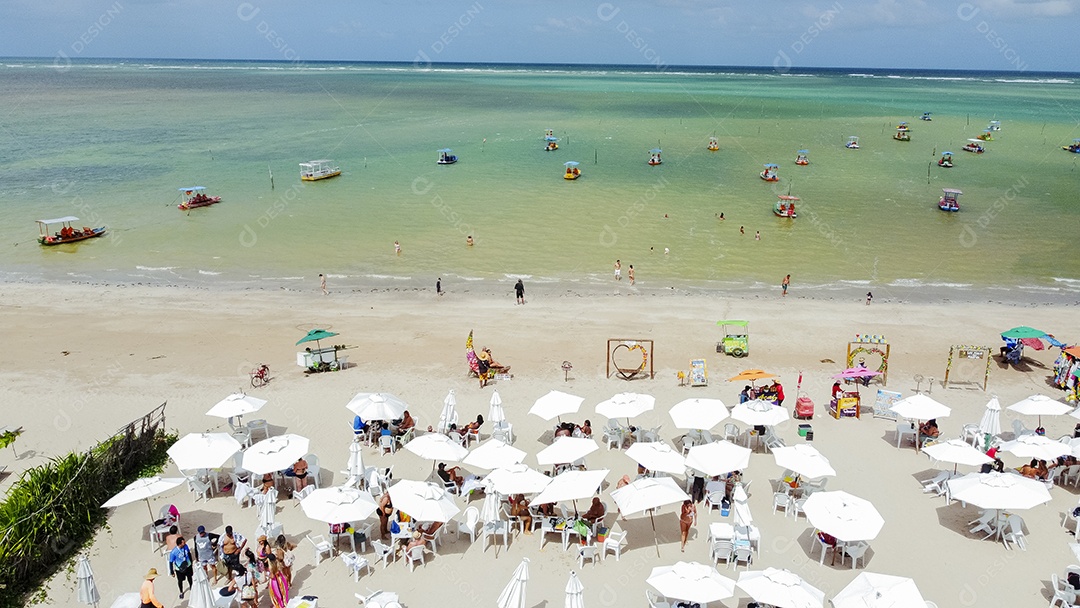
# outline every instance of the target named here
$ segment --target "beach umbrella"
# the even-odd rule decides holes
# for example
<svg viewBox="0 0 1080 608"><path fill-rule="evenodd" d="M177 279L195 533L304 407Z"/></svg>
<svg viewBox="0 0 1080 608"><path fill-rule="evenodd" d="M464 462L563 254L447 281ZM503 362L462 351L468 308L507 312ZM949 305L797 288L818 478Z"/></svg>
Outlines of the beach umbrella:
<svg viewBox="0 0 1080 608"><path fill-rule="evenodd" d="M1029 338L1041 338L1047 335L1046 332L1026 326L1018 326L1001 333L1002 338L1016 339ZM971 141L979 141L977 140L968 140Z"/></svg>
<svg viewBox="0 0 1080 608"><path fill-rule="evenodd" d="M490 470L521 463L526 456L526 452L509 445L498 439L492 438L486 442L470 452L463 460L464 465Z"/></svg>
<svg viewBox="0 0 1080 608"><path fill-rule="evenodd" d="M366 470L362 453L363 447L360 442L358 436L349 444L349 457L346 472L349 477L358 479L363 477Z"/></svg>
<svg viewBox="0 0 1080 608"><path fill-rule="evenodd" d="M846 369L832 377L834 379L852 379L874 377L882 374L881 372L862 367Z"/></svg>
<svg viewBox="0 0 1080 608"><path fill-rule="evenodd" d="M1041 415L1055 416L1069 413L1073 408L1065 403L1055 400L1048 396L1039 394L1034 394L1012 405L1008 406L1008 410L1025 415L1035 415L1039 417L1039 425L1041 428Z"/></svg>
<svg viewBox="0 0 1080 608"><path fill-rule="evenodd" d="M229 419L228 418L236 417L255 412L262 408L268 401L241 393L234 393L221 400L205 413L206 415Z"/></svg>
<svg viewBox="0 0 1080 608"><path fill-rule="evenodd" d="M455 392L452 388L444 399L443 405L436 430L440 433L446 433L450 428L451 424L455 424L456 412L456 397Z"/></svg>
<svg viewBox="0 0 1080 608"><path fill-rule="evenodd" d="M163 478L159 475L135 480L103 504L101 508L108 508L117 507L141 500L145 502L151 518L151 530L156 519L150 506L149 498L170 490L184 483L186 478Z"/></svg>
<svg viewBox="0 0 1080 608"><path fill-rule="evenodd" d="M797 474L811 479L828 476L835 476L836 474L828 459L813 446L804 444L774 448L771 450L777 466L790 470Z"/></svg>
<svg viewBox="0 0 1080 608"><path fill-rule="evenodd" d="M655 404L655 398L650 395L626 392L617 394L598 404L595 409L597 413L610 419L617 418L627 418L629 424L629 419L652 410Z"/></svg>
<svg viewBox="0 0 1080 608"><path fill-rule="evenodd" d="M680 562L673 565L654 567L645 581L667 599L676 599L688 602L702 604L719 601L734 596L735 581L719 574L714 567L696 562Z"/></svg>
<svg viewBox="0 0 1080 608"><path fill-rule="evenodd" d="M611 496L618 506L620 512L624 517L641 512L651 511L662 506L682 502L691 498L670 477L650 478L640 478L625 486L611 492Z"/></svg>
<svg viewBox="0 0 1080 608"><path fill-rule="evenodd" d="M365 519L375 512L378 506L369 492L352 487L336 486L328 488L316 489L301 500L300 505L306 515L314 520L332 524L361 521Z"/></svg>
<svg viewBox="0 0 1080 608"><path fill-rule="evenodd" d="M1040 435L1022 435L1011 441L1005 442L999 448L1021 458L1032 458L1051 461L1060 456L1072 453L1072 448L1067 445Z"/></svg>
<svg viewBox="0 0 1080 608"><path fill-rule="evenodd" d="M192 433L178 439L166 452L180 470L214 469L221 466L241 450L241 445L230 433Z"/></svg>
<svg viewBox="0 0 1080 608"><path fill-rule="evenodd" d="M599 449L598 445L594 439L563 436L556 439L554 443L536 454L536 459L539 465L547 465L572 463Z"/></svg>
<svg viewBox="0 0 1080 608"><path fill-rule="evenodd" d="M318 349L321 350L321 339L325 339L339 335L337 333L322 329L311 329L301 339L296 342L297 346L304 343L316 340Z"/></svg>
<svg viewBox="0 0 1080 608"><path fill-rule="evenodd" d="M724 440L690 447L686 459L686 466L709 476L719 475L733 471L745 469L749 464L751 450Z"/></svg>
<svg viewBox="0 0 1080 608"><path fill-rule="evenodd" d="M486 493L480 509L480 521L485 523L497 521L501 519L500 501L498 493Z"/></svg>
<svg viewBox="0 0 1080 608"><path fill-rule="evenodd" d="M196 566L193 570L192 575L192 580L188 593L189 601L188 606L191 608L215 608L215 595L204 568L200 566Z"/></svg>
<svg viewBox="0 0 1080 608"><path fill-rule="evenodd" d="M418 521L439 522L445 523L460 512L452 497L443 487L427 482L408 480L402 480L398 481L388 489L392 503L398 509Z"/></svg>
<svg viewBox="0 0 1080 608"><path fill-rule="evenodd" d="M573 470L563 472L551 479L551 482L530 502L537 505L567 501L574 501L578 499L590 497L596 494L608 473L608 469L583 471Z"/></svg>
<svg viewBox="0 0 1080 608"><path fill-rule="evenodd" d="M271 437L258 442L243 452L242 468L259 475L285 470L309 452L309 439L292 433L279 436Z"/></svg>
<svg viewBox="0 0 1080 608"><path fill-rule="evenodd" d="M866 541L874 539L882 528L884 521L877 509L868 501L843 491L830 491L826 492L815 492L808 497L802 509L810 523L820 530L844 542Z"/></svg>
<svg viewBox="0 0 1080 608"><path fill-rule="evenodd" d="M263 494L264 499L258 504L257 515L260 529L269 530L274 527L276 520L277 492L276 489L271 489L270 491Z"/></svg>
<svg viewBox="0 0 1080 608"><path fill-rule="evenodd" d="M984 509L997 509L1024 510L1051 501L1051 496L1043 482L1011 473L989 472L991 473L973 473L946 481L952 500L971 504Z"/></svg>
<svg viewBox="0 0 1080 608"><path fill-rule="evenodd" d="M729 382L742 381L749 381L753 384L757 380L776 377L774 374L768 373L763 370L757 369L747 369L749 370L744 370L737 375L728 379Z"/></svg>
<svg viewBox="0 0 1080 608"><path fill-rule="evenodd" d="M737 585L756 601L782 608L824 608L824 593L806 582L797 575L785 569L768 568L762 571L745 571L740 574Z"/></svg>
<svg viewBox="0 0 1080 608"><path fill-rule="evenodd" d="M669 414L676 428L688 430L708 430L714 427L729 416L728 410L723 402L718 399L706 399L694 398L683 400L676 404L669 410Z"/></svg>
<svg viewBox="0 0 1080 608"><path fill-rule="evenodd" d="M77 598L79 603L96 606L100 601L100 595L98 591L88 556L81 553L78 559L76 570L77 590Z"/></svg>
<svg viewBox="0 0 1080 608"><path fill-rule="evenodd" d="M992 463L994 459L965 441L961 439L953 439L946 441L938 442L927 446L922 450L932 459L957 465L962 464L969 466L980 466L987 463ZM954 473L957 467L954 466Z"/></svg>
<svg viewBox="0 0 1080 608"><path fill-rule="evenodd" d="M1040 351L1046 349L1040 338L1020 338L1019 342L1025 346L1031 347L1033 350Z"/></svg>
<svg viewBox="0 0 1080 608"><path fill-rule="evenodd" d="M923 394L916 394L900 400L893 404L890 408L898 417L922 421L949 416L951 412L950 408Z"/></svg>
<svg viewBox="0 0 1080 608"><path fill-rule="evenodd" d="M987 449L991 437L995 436L1001 433L1000 417L1000 405L997 397L993 396L989 401L979 423L979 429L986 437Z"/></svg>
<svg viewBox="0 0 1080 608"><path fill-rule="evenodd" d="M647 442L645 443L635 443L625 451L625 455L651 471L657 471L674 474L681 474L685 472L686 466L686 460L684 456L663 442Z"/></svg>
<svg viewBox="0 0 1080 608"><path fill-rule="evenodd" d="M528 413L536 415L545 420L549 420L559 417L564 414L576 413L584 399L583 397L579 397L559 391L552 390L547 394L536 400Z"/></svg>
<svg viewBox="0 0 1080 608"><path fill-rule="evenodd" d="M485 485L495 492L503 495L526 494L541 492L551 482L552 478L521 463L495 469L484 478Z"/></svg>
<svg viewBox="0 0 1080 608"><path fill-rule="evenodd" d="M732 492L734 519L736 526L749 526L753 523L753 519L748 502L748 498L743 485L741 483L736 484Z"/></svg>
<svg viewBox="0 0 1080 608"><path fill-rule="evenodd" d="M584 608L583 592L584 588L575 572L571 571L568 582L565 588L565 594L564 608Z"/></svg>
<svg viewBox="0 0 1080 608"><path fill-rule="evenodd" d="M497 601L498 608L525 608L526 604L526 585L529 578L528 568L529 558L522 558L522 561L515 570L509 582L500 594Z"/></svg>
<svg viewBox="0 0 1080 608"><path fill-rule="evenodd" d="M863 572L831 599L833 608L923 608L926 603L913 579L909 578L868 572Z"/></svg>
<svg viewBox="0 0 1080 608"><path fill-rule="evenodd" d="M731 417L748 425L761 426L773 426L788 420L790 416L787 409L764 400L756 399L735 405L731 413Z"/></svg>
<svg viewBox="0 0 1080 608"><path fill-rule="evenodd" d="M490 400L489 415L489 419L493 424L497 425L502 422L506 422L506 418L501 398L497 390L494 390Z"/></svg>
<svg viewBox="0 0 1080 608"><path fill-rule="evenodd" d="M371 421L375 420L388 421L402 418L405 411L408 407L404 401L389 393L357 393L345 407L365 421Z"/></svg>
<svg viewBox="0 0 1080 608"><path fill-rule="evenodd" d="M436 461L459 462L468 455L469 451L456 440L440 433L427 433L411 440L405 445L405 449L424 459Z"/></svg>

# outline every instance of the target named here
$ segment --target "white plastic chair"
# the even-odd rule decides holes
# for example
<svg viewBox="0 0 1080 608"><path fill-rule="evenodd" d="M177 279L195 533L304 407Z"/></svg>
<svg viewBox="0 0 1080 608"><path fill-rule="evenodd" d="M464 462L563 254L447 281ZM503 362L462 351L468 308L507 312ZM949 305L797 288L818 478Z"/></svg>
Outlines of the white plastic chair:
<svg viewBox="0 0 1080 608"><path fill-rule="evenodd" d="M504 545L508 545L509 533L509 525L507 521L499 519L483 523L482 531L483 549L486 553L489 539L496 540L501 536Z"/></svg>
<svg viewBox="0 0 1080 608"><path fill-rule="evenodd" d="M504 420L493 425L491 437L498 439L508 444L513 444L513 439L512 424Z"/></svg>
<svg viewBox="0 0 1080 608"><path fill-rule="evenodd" d="M388 452L392 454L396 452L396 443L392 435L380 435L379 440L379 446L382 452Z"/></svg>
<svg viewBox="0 0 1080 608"><path fill-rule="evenodd" d="M164 520L164 523L160 525L152 525L150 529L151 538L159 543L164 542L164 538L169 532L172 525L180 526L180 518L179 511L175 519L171 516L170 511L171 504L165 504L159 510L159 519Z"/></svg>
<svg viewBox="0 0 1080 608"><path fill-rule="evenodd" d="M313 546L315 554L314 559L317 566L322 560L322 555L325 554L332 559L334 549L332 544L328 541L322 535L318 535L313 538L309 535L305 535L305 539Z"/></svg>
<svg viewBox="0 0 1080 608"><path fill-rule="evenodd" d="M406 556L410 570L410 572L414 570L417 562L423 565L426 565L424 554L425 548L424 546L416 546L409 550Z"/></svg>
<svg viewBox="0 0 1080 608"><path fill-rule="evenodd" d="M773 500L773 514L779 509L784 509L786 514L790 501L790 496L784 492L775 492Z"/></svg>
<svg viewBox="0 0 1080 608"><path fill-rule="evenodd" d="M620 560L622 547L627 544L626 537L626 531L609 531L603 543L602 547L601 558L606 560L606 555L609 551L614 553L618 562Z"/></svg>
<svg viewBox="0 0 1080 608"><path fill-rule="evenodd" d="M1066 509L1062 523L1062 528L1066 528L1069 520L1072 519L1074 524L1073 528L1074 536L1080 537L1080 522L1073 513L1073 509ZM1080 507L1080 500L1078 500L1077 507Z"/></svg>
<svg viewBox="0 0 1080 608"><path fill-rule="evenodd" d="M965 424L962 428L962 434L961 438L966 442L970 443L974 447L978 448L980 443L983 439L984 435L980 429L978 424Z"/></svg>
<svg viewBox="0 0 1080 608"><path fill-rule="evenodd" d="M587 559L591 560L594 567L595 567L598 558L597 551L597 547L594 545L579 545L579 569L583 568L584 562Z"/></svg>
<svg viewBox="0 0 1080 608"><path fill-rule="evenodd" d="M923 492L926 493L933 492L939 495L944 494L946 485L944 484L953 476L949 471L940 471L932 478L921 482L923 485Z"/></svg>
<svg viewBox="0 0 1080 608"><path fill-rule="evenodd" d="M1064 472L1061 485L1065 485L1070 483L1070 479L1073 486L1080 484L1080 464L1076 465L1070 465Z"/></svg>
<svg viewBox="0 0 1080 608"><path fill-rule="evenodd" d="M1077 603L1077 591L1072 589L1061 580L1056 573L1052 573L1051 577L1052 583L1053 596L1049 605L1052 607L1059 603L1064 608L1069 608Z"/></svg>
<svg viewBox="0 0 1080 608"><path fill-rule="evenodd" d="M785 442L773 433L771 427L764 437L764 444L767 450L770 452L775 449L781 447L785 447Z"/></svg>
<svg viewBox="0 0 1080 608"><path fill-rule="evenodd" d="M204 499L208 501L211 496L211 484L206 481L202 481L194 477L188 477L187 480L188 489L195 495L197 501L200 496Z"/></svg>
<svg viewBox="0 0 1080 608"><path fill-rule="evenodd" d="M1023 531L1023 520L1018 516L1011 514L1003 525L1008 527L1002 534L1002 541L1006 548L1011 548L1010 543L1014 543L1022 550L1026 551L1026 546L1025 535Z"/></svg>
<svg viewBox="0 0 1080 608"><path fill-rule="evenodd" d="M718 510L722 508L722 502L725 497L725 492L719 490L707 494L705 500L705 507L710 511L714 508Z"/></svg>
<svg viewBox="0 0 1080 608"><path fill-rule="evenodd" d="M649 604L650 608L671 608L671 604L651 590L646 589L645 592L648 604Z"/></svg>
<svg viewBox="0 0 1080 608"><path fill-rule="evenodd" d="M903 437L910 436L913 443L917 440L917 432L913 425L909 422L901 421L896 423L896 445L899 450Z"/></svg>
<svg viewBox="0 0 1080 608"><path fill-rule="evenodd" d="M1013 419L1012 423L1012 427L1016 438L1026 435L1033 435L1034 431L1026 427L1021 420L1017 419Z"/></svg>
<svg viewBox="0 0 1080 608"><path fill-rule="evenodd" d="M480 518L479 509L474 506L470 506L463 511L462 518L458 524L458 535L467 534L470 538L470 542L474 543L479 532Z"/></svg>
<svg viewBox="0 0 1080 608"><path fill-rule="evenodd" d="M753 560L752 553L752 549L748 546L737 546L734 550L731 562L733 562L736 570L740 561L745 563L747 571Z"/></svg>
<svg viewBox="0 0 1080 608"><path fill-rule="evenodd" d="M344 564L348 571L352 572L354 577L354 582L358 582L359 574L362 569L367 568L369 575L371 574L372 568L368 560L360 556L354 552L350 552L341 555Z"/></svg>
<svg viewBox="0 0 1080 608"><path fill-rule="evenodd" d="M730 566L734 551L734 545L732 540L728 539L718 539L711 542L710 550L710 556L712 560L717 561L724 560Z"/></svg>
<svg viewBox="0 0 1080 608"><path fill-rule="evenodd" d="M790 500L786 514L791 517L797 519L800 513L803 513L803 508L807 500L805 497L796 499L793 496Z"/></svg>
<svg viewBox="0 0 1080 608"><path fill-rule="evenodd" d="M305 456L304 459L308 464L308 476L312 481L315 488L321 488L319 479L321 470L319 462L318 456L312 453Z"/></svg>
<svg viewBox="0 0 1080 608"><path fill-rule="evenodd" d="M265 419L255 419L247 422L244 426L252 436L257 430L263 433L264 439L269 438L269 425Z"/></svg>
<svg viewBox="0 0 1080 608"><path fill-rule="evenodd" d="M610 419L604 429L603 438L607 445L608 451L614 446L620 450L626 438L626 431L614 419Z"/></svg>
<svg viewBox="0 0 1080 608"><path fill-rule="evenodd" d="M389 562L393 560L394 556L394 548L385 544L380 540L376 539L372 541L372 546L375 557L382 561L384 569L388 566Z"/></svg>
<svg viewBox="0 0 1080 608"><path fill-rule="evenodd" d="M969 530L969 533L974 534L981 532L986 532L982 539L986 539L996 533L994 526L997 515L996 511L992 510L984 510L978 519L970 521L969 524L978 524Z"/></svg>
<svg viewBox="0 0 1080 608"><path fill-rule="evenodd" d="M742 433L741 429L736 424L732 423L727 423L724 427L724 432L723 439L728 441L735 442Z"/></svg>
<svg viewBox="0 0 1080 608"><path fill-rule="evenodd" d="M820 548L821 556L820 554L819 564L823 566L826 551L831 549L835 552L838 548L834 545L831 545L824 541L821 536L819 530L815 530L813 534L814 545L812 545L811 552L812 557L813 547L816 546Z"/></svg>
<svg viewBox="0 0 1080 608"><path fill-rule="evenodd" d="M862 560L865 569L865 554L870 546L868 542L861 541L850 543L845 543L842 548L841 562L846 558L851 558L853 570L856 566L856 560Z"/></svg>
<svg viewBox="0 0 1080 608"><path fill-rule="evenodd" d="M293 493L293 498L295 501L294 506L298 505L305 497L312 493L316 489L314 485L309 485L304 487L300 490Z"/></svg>
<svg viewBox="0 0 1080 608"><path fill-rule="evenodd" d="M469 429L465 436L465 446L468 447L475 440L478 444L481 440L480 429Z"/></svg>

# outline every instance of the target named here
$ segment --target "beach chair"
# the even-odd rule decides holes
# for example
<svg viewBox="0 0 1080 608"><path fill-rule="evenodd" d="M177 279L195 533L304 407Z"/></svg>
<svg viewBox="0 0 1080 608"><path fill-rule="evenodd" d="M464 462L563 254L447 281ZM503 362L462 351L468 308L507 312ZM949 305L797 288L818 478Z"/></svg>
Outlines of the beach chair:
<svg viewBox="0 0 1080 608"><path fill-rule="evenodd" d="M368 560L360 556L354 552L346 553L341 556L344 564L348 571L352 573L354 577L354 582L358 582L359 574L362 569L367 568L369 576L371 574L372 568Z"/></svg>
<svg viewBox="0 0 1080 608"><path fill-rule="evenodd" d="M981 441L983 441L984 436L978 424L965 424L962 428L962 432L961 439L969 443L974 447L978 448Z"/></svg>
<svg viewBox="0 0 1080 608"><path fill-rule="evenodd" d="M1049 605L1053 607L1059 604L1064 608L1069 608L1077 603L1077 592L1059 578L1056 573L1052 573L1051 576L1053 596Z"/></svg>
<svg viewBox="0 0 1080 608"><path fill-rule="evenodd" d="M414 571L416 563L418 562L423 565L426 565L425 556L425 546L416 546L409 550L406 556L409 567L411 572Z"/></svg>
<svg viewBox="0 0 1080 608"><path fill-rule="evenodd" d="M609 451L613 446L620 450L626 438L626 430L621 427L615 419L610 419L604 429L603 438L606 443Z"/></svg>
<svg viewBox="0 0 1080 608"><path fill-rule="evenodd" d="M713 561L718 561L722 560L730 566L734 551L734 544L732 540L728 539L718 539L712 541L710 548L710 556Z"/></svg>
<svg viewBox="0 0 1080 608"><path fill-rule="evenodd" d="M381 435L379 438L379 445L381 453L387 453L394 454L396 451L396 443L395 438L391 435Z"/></svg>
<svg viewBox="0 0 1080 608"><path fill-rule="evenodd" d="M196 501L200 497L208 501L211 496L211 484L207 481L203 481L193 477L188 477L186 478L188 489L195 495Z"/></svg>
<svg viewBox="0 0 1080 608"><path fill-rule="evenodd" d="M775 492L773 502L773 514L779 509L784 509L786 514L790 501L790 497L788 493L784 492Z"/></svg>
<svg viewBox="0 0 1080 608"><path fill-rule="evenodd" d="M1079 538L1080 538L1080 520L1075 516L1076 509L1080 508L1080 501L1078 501L1077 507L1070 509L1066 509L1062 522L1062 528L1066 528L1070 518L1073 522L1073 534Z"/></svg>
<svg viewBox="0 0 1080 608"><path fill-rule="evenodd" d="M459 520L457 529L459 537L463 534L467 534L470 538L470 542L474 543L479 532L480 516L479 509L474 506L467 507L462 515L462 520ZM538 520L534 517L534 522Z"/></svg>
<svg viewBox="0 0 1080 608"><path fill-rule="evenodd" d="M626 531L618 531L610 530L602 545L601 558L606 560L606 555L609 551L615 553L616 561L620 560L622 547L627 544L626 537Z"/></svg>
<svg viewBox="0 0 1080 608"><path fill-rule="evenodd" d="M584 562L587 559L591 560L594 568L598 559L597 548L595 545L579 545L579 553L578 557L579 563L579 569L583 568Z"/></svg>
<svg viewBox="0 0 1080 608"><path fill-rule="evenodd" d="M846 543L841 548L842 553L841 558L842 563L845 558L851 558L853 570L856 566L856 561L861 559L865 569L865 553L870 547L869 543L862 541Z"/></svg>
<svg viewBox="0 0 1080 608"><path fill-rule="evenodd" d="M1012 427L1016 438L1026 435L1034 435L1034 431L1026 427L1021 420L1017 419L1013 419L1012 423Z"/></svg>
<svg viewBox="0 0 1080 608"><path fill-rule="evenodd" d="M326 555L331 558L333 557L334 546L321 535L318 535L313 538L309 535L305 535L305 539L314 547L314 556L315 564L318 565L322 560L322 555Z"/></svg>
<svg viewBox="0 0 1080 608"><path fill-rule="evenodd" d="M645 592L648 604L652 608L671 608L671 604L653 591L647 589Z"/></svg>
<svg viewBox="0 0 1080 608"><path fill-rule="evenodd" d="M724 432L723 439L728 441L735 442L742 432L740 428L736 424L732 423L727 423L724 427Z"/></svg>
<svg viewBox="0 0 1080 608"><path fill-rule="evenodd" d="M377 539L372 541L372 546L375 557L381 560L385 569L390 561L392 561L394 557L394 551L393 547L387 545Z"/></svg>
<svg viewBox="0 0 1080 608"><path fill-rule="evenodd" d="M737 570L739 562L744 562L748 571L749 567L753 560L751 547L748 545L740 545L735 547L732 556L731 562L733 562L736 570Z"/></svg>
<svg viewBox="0 0 1080 608"><path fill-rule="evenodd" d="M913 444L917 441L917 431L912 423L904 421L901 421L896 423L896 445L898 449L901 447L901 442L906 436L910 436Z"/></svg>
<svg viewBox="0 0 1080 608"><path fill-rule="evenodd" d="M1006 548L1011 549L1010 543L1015 543L1021 550L1026 551L1026 537L1023 531L1023 519L1016 515L1010 515L1002 526L1006 528L1002 535L1002 541Z"/></svg>
<svg viewBox="0 0 1080 608"><path fill-rule="evenodd" d="M993 510L983 510L980 517L967 523L970 525L976 524L968 533L975 534L985 531L984 540L996 533L995 525L997 513Z"/></svg>

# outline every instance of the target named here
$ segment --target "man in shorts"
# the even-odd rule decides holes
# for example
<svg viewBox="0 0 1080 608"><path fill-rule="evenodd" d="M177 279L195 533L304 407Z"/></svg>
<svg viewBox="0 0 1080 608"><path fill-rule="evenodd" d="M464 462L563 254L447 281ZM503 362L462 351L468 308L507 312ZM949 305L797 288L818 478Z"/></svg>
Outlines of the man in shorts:
<svg viewBox="0 0 1080 608"><path fill-rule="evenodd" d="M621 280L621 261L617 259L614 265L614 278L617 280Z"/></svg>
<svg viewBox="0 0 1080 608"><path fill-rule="evenodd" d="M207 533L205 526L200 525L197 529L197 533L193 538L191 544L193 548L196 561L204 570L208 577L213 574L214 583L217 583L220 576L216 569L217 553L216 549L219 535L215 534Z"/></svg>

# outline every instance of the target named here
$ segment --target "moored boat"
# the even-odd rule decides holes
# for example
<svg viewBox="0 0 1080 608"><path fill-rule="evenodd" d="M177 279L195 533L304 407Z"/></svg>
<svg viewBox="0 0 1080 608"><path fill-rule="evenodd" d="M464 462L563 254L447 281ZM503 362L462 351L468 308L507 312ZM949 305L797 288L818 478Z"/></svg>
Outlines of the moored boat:
<svg viewBox="0 0 1080 608"><path fill-rule="evenodd" d="M181 210L188 210L196 208L209 206L218 203L222 200L220 196L207 196L205 193L206 188L202 186L195 186L193 187L183 187L178 189L182 194L182 202L176 206Z"/></svg>
<svg viewBox="0 0 1080 608"><path fill-rule="evenodd" d="M299 163L302 181L316 181L331 178L341 175L341 171L340 167L334 164L332 160L324 159L320 160L314 160L304 163Z"/></svg>
<svg viewBox="0 0 1080 608"><path fill-rule="evenodd" d="M797 217L795 206L795 201L801 200L797 197L788 195L778 195L778 200L774 205L773 213L779 217L794 219Z"/></svg>
<svg viewBox="0 0 1080 608"><path fill-rule="evenodd" d="M73 228L72 223L80 220L74 216L67 216L63 217L36 221L39 227L38 243L44 246L52 246L75 242L102 236L107 231L105 226L93 228L84 226L80 229ZM49 226L53 224L60 224L62 228L51 235Z"/></svg>
<svg viewBox="0 0 1080 608"><path fill-rule="evenodd" d="M649 151L650 153L650 158L648 162L649 165L654 166L662 164L661 153L661 148L654 148Z"/></svg>
<svg viewBox="0 0 1080 608"><path fill-rule="evenodd" d="M449 148L438 149L440 155L437 161L437 164L444 165L455 164L458 160L458 156L451 154L452 150Z"/></svg>
<svg viewBox="0 0 1080 608"><path fill-rule="evenodd" d="M940 210L948 212L958 212L960 209L958 198L963 192L957 189L944 188L942 197L939 198L938 206Z"/></svg>
<svg viewBox="0 0 1080 608"><path fill-rule="evenodd" d="M581 172L578 168L579 163L575 161L569 161L563 164L565 165L566 169L564 176L564 179L569 180L576 180L581 176Z"/></svg>
<svg viewBox="0 0 1080 608"><path fill-rule="evenodd" d="M797 151L797 157L795 161L795 165L805 166L809 164L808 156L808 150L805 149Z"/></svg>
<svg viewBox="0 0 1080 608"><path fill-rule="evenodd" d="M769 182L773 182L778 181L777 173L778 165L770 163L764 165L764 169L759 175L762 180Z"/></svg>

